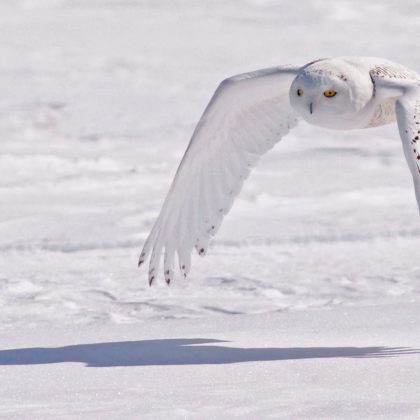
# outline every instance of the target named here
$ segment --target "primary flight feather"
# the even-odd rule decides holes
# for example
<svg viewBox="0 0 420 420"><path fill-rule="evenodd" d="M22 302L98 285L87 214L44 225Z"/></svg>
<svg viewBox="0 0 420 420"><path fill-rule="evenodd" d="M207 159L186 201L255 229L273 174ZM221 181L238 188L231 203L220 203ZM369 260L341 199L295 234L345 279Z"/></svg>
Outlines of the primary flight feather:
<svg viewBox="0 0 420 420"><path fill-rule="evenodd" d="M418 206L420 210L420 75L398 64L382 59L359 57L344 57L318 60L302 66L281 66L243 74L225 79L218 87L195 129L158 217L147 239L140 255L139 266L149 259L149 285L156 279L163 254L163 271L168 285L174 277L174 267L176 257L181 271L186 278L191 266L191 255L194 247L200 255L205 255L210 237L216 234L224 215L228 213L245 180L260 157L277 143L302 118L311 124L340 130L367 128L386 124L397 120L405 156L413 177Z"/></svg>

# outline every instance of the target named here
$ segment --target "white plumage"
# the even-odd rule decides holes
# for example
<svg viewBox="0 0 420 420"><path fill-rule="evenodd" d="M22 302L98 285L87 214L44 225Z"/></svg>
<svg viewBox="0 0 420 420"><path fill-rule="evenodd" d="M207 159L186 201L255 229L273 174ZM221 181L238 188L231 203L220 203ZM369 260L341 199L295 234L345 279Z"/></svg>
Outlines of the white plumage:
<svg viewBox="0 0 420 420"><path fill-rule="evenodd" d="M140 255L139 266L150 257L149 272L149 285L157 277L162 253L164 257L164 275L168 285L173 278L176 253L180 269L185 277L189 273L193 247L201 255L205 255L210 237L216 234L225 214L229 211L245 180L261 155L273 147L302 118L312 124L340 130L344 129L367 128L385 124L397 120L406 158L413 177L417 201L420 208L420 75L388 60L359 57L344 57L318 60L303 66L284 66L247 73L226 79L220 84L196 127L192 137L158 217Z"/></svg>

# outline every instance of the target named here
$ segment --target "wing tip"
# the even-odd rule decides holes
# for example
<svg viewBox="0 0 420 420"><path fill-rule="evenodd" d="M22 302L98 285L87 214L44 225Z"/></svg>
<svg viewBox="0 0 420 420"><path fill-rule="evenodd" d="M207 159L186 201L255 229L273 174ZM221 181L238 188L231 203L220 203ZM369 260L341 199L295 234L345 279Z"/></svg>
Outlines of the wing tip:
<svg viewBox="0 0 420 420"><path fill-rule="evenodd" d="M206 254L206 250L204 248L200 248L198 251L198 254L202 257L204 257Z"/></svg>
<svg viewBox="0 0 420 420"><path fill-rule="evenodd" d="M144 263L146 255L146 252L142 251L139 257L138 264L138 268Z"/></svg>
<svg viewBox="0 0 420 420"><path fill-rule="evenodd" d="M185 264L183 264L180 266L180 270L185 280L187 278L188 272Z"/></svg>
<svg viewBox="0 0 420 420"><path fill-rule="evenodd" d="M168 269L166 271L165 269L164 275L166 284L169 286L171 283L173 276L172 270Z"/></svg>

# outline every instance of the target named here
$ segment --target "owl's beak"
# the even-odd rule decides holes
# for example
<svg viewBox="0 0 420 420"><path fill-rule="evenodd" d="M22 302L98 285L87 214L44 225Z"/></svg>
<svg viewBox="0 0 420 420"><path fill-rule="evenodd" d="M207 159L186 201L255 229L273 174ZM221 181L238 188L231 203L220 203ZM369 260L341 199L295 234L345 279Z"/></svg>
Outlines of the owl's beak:
<svg viewBox="0 0 420 420"><path fill-rule="evenodd" d="M311 102L309 106L309 109L311 115L313 112L313 103Z"/></svg>

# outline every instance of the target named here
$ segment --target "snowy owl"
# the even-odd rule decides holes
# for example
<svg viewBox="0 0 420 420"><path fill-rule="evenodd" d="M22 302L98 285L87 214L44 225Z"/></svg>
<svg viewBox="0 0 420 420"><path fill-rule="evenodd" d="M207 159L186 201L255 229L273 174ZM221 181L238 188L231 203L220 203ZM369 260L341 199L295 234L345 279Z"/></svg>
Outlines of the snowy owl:
<svg viewBox="0 0 420 420"><path fill-rule="evenodd" d="M397 121L405 157L412 174L417 202L420 210L420 75L398 64L382 59L362 57L343 57L317 60L302 66L280 66L237 75L223 80L215 92L196 127L158 217L146 241L139 260L139 266L150 257L149 274L149 285L156 279L162 252L164 256L164 277L168 285L174 277L174 260L177 253L181 273L186 277L190 269L193 247L202 256L206 254L209 239L217 232L224 215L228 213L245 180L261 155L270 149L297 124L300 117L314 125L340 130L370 128Z"/></svg>

